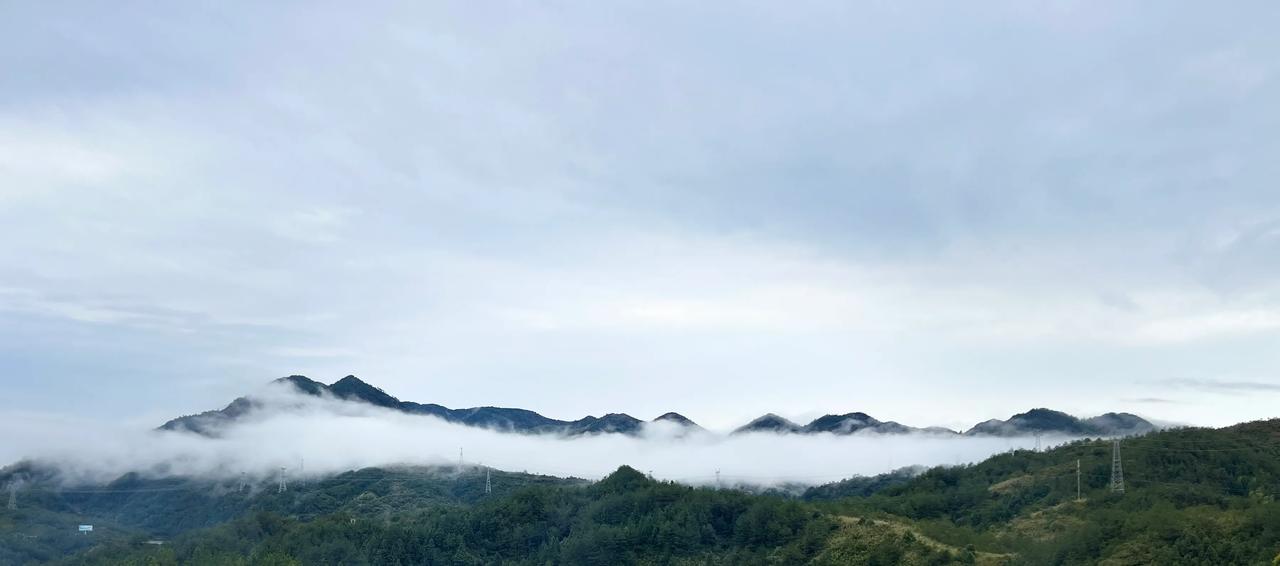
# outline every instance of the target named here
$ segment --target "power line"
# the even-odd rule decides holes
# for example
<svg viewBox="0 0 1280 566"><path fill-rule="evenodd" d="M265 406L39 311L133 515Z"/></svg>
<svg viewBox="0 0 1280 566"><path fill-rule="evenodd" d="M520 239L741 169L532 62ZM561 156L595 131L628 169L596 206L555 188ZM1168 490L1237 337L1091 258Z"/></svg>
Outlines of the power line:
<svg viewBox="0 0 1280 566"><path fill-rule="evenodd" d="M192 486L175 486L171 487L147 488L113 488L91 489L54 489L53 492L59 494L106 494L129 493L148 493L159 492L190 491L198 488Z"/></svg>

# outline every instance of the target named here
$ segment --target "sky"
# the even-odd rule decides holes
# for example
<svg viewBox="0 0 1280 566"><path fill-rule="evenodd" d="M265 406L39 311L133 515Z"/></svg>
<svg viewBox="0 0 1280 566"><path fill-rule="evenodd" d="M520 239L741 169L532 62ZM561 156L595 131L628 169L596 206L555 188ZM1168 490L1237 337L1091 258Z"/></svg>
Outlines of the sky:
<svg viewBox="0 0 1280 566"><path fill-rule="evenodd" d="M1280 49L1276 3L1112 2L820 2L274 3L0 2L0 402L0 413L153 426L176 415L216 408L276 377L300 373L328 383L353 373L403 399L451 406L518 406L565 420L617 411L648 419L673 409L714 429L728 429L769 411L801 420L860 410L883 420L958 428L1042 406L1082 415L1125 410L1165 422L1216 425L1276 416L1280 379Z"/></svg>

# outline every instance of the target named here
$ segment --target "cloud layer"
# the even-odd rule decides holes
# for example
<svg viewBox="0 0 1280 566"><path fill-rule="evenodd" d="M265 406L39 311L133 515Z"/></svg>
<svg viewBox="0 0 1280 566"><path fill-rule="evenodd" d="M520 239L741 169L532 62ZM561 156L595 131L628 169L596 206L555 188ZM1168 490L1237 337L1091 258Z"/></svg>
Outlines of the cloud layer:
<svg viewBox="0 0 1280 566"><path fill-rule="evenodd" d="M713 484L718 475L723 483L773 484L782 482L823 483L855 475L871 475L910 465L948 465L973 462L1004 450L1036 446L1034 438L978 438L949 435L781 435L762 433L729 436L707 432L685 435L673 425L653 424L637 437L616 434L575 437L512 434L450 424L434 417L409 415L361 404L274 391L260 399L270 408L225 428L217 439L183 433L128 429L109 423L27 416L2 423L19 439L0 448L0 461L32 460L58 466L70 482L104 482L130 471L152 476L238 477L243 472L255 477L268 477L283 466L293 475L326 475L364 467L403 464L456 464L461 456L466 464L487 465L498 469L597 479L625 464L660 477L693 484ZM1044 439L1049 445L1064 439Z"/></svg>

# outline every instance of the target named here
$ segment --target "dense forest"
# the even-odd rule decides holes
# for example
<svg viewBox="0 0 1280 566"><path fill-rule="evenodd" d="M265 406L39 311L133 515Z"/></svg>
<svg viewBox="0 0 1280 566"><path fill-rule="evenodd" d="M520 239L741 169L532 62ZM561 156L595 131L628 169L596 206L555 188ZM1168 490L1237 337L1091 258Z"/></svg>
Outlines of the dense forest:
<svg viewBox="0 0 1280 566"><path fill-rule="evenodd" d="M492 471L494 494L485 494L482 469L410 468L359 470L277 492L269 482L158 480L129 476L96 490L51 489L31 465L6 468L0 482L20 475L30 482L16 510L0 510L0 563L17 564L803 564L1280 564L1280 421L1264 421L1220 429L1176 429L1123 440L1124 492L1111 490L1112 443L1107 440L1082 440L1041 452L1022 450L997 455L976 465L901 471L871 478L855 478L798 492L699 488L655 480L625 466L599 482ZM93 535L75 535L75 525L91 517L96 526Z"/></svg>

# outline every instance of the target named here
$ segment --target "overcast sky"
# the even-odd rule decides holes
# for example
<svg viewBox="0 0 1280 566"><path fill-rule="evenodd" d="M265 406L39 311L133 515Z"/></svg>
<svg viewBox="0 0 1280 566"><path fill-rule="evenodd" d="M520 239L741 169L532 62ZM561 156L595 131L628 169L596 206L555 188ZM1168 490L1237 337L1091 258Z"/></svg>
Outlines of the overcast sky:
<svg viewBox="0 0 1280 566"><path fill-rule="evenodd" d="M86 415L154 425L173 415L215 408L273 378L298 372L329 383L352 372L404 399L452 406L521 406L563 419L619 411L647 419L673 409L712 427L729 427L769 411L799 419L854 410L910 424L961 427L1042 405L1085 415L1121 409L1164 420L1217 425L1277 415L1280 388L1280 6L1273 2L1107 2L557 3L31 2L0 3L0 411Z"/></svg>

